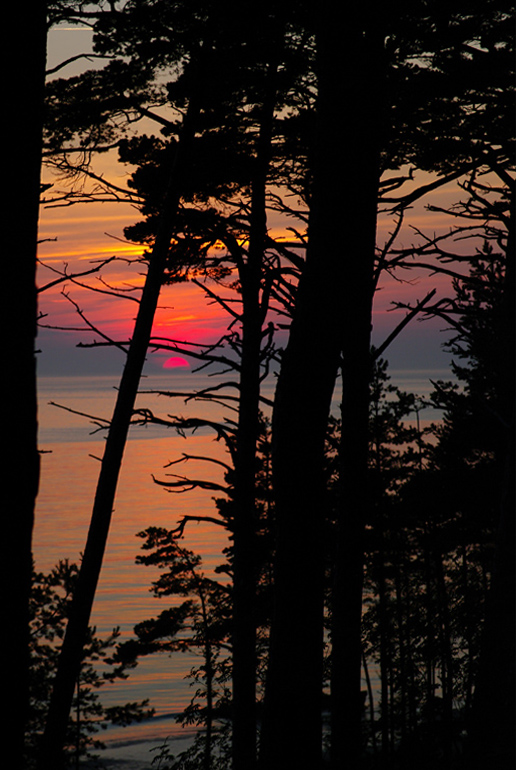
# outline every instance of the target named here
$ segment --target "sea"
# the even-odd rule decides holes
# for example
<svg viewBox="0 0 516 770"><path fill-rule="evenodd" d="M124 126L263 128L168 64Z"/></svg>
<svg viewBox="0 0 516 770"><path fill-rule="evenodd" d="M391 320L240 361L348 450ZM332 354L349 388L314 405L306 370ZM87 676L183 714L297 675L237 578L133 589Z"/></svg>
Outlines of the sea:
<svg viewBox="0 0 516 770"><path fill-rule="evenodd" d="M137 534L151 525L173 529L184 516L213 516L216 512L212 491L195 488L188 492L172 493L154 480L168 481L175 474L223 483L223 467L204 458L227 461L227 452L210 427L199 428L196 432L181 436L172 426L136 425L130 429L119 482L108 543L91 621L100 636L106 635L119 626L122 640L132 638L134 625L156 615L166 607L166 600L153 597L150 584L157 578L157 569L135 563L142 543ZM41 453L41 483L37 501L33 546L36 570L48 571L63 558L78 564L85 544L106 432L116 398L118 378L106 376L39 378L39 441ZM166 742L173 753L179 753L193 741L194 729L180 726L175 716L187 706L194 694L187 673L199 661L192 652L143 658L125 681L106 685L101 692L102 703L113 705L148 699L156 715L150 720L124 728L109 728L100 735L107 748L99 753L103 767L130 770L150 768L160 746ZM180 369L143 379L136 407L150 409L157 415L195 416L207 419L234 419L234 412L211 402L186 402L183 394L172 399L157 392L185 393L207 383L204 376ZM183 545L202 556L204 573L211 575L223 559L228 536L222 527L206 522L191 521L185 528ZM422 371L392 373L394 382L406 390L424 396L430 391L430 381L443 373ZM274 380L266 384L266 395L273 396ZM192 459L168 466L190 454ZM421 414L420 419L430 419L430 415Z"/></svg>
<svg viewBox="0 0 516 770"><path fill-rule="evenodd" d="M151 583L158 576L157 569L134 563L143 541L136 534L151 525L173 529L185 515L204 516L216 513L212 492L196 489L185 493L173 494L153 480L171 480L171 473L223 483L223 469L217 464L195 459L167 469L168 463L181 459L184 454L225 460L225 446L215 440L213 431L202 428L185 438L172 428L150 425L132 427L126 447L105 557L91 621L100 636L107 636L114 627L119 627L122 640L132 638L134 624L155 616L166 607L165 600L152 596ZM41 454L41 479L36 508L33 548L36 570L47 572L63 558L78 564L85 544L106 433L101 427L111 416L116 397L117 378L100 377L42 377L39 381L39 442ZM110 728L99 736L108 748L100 754L106 767L116 760L116 767L150 767L157 748L166 740L173 753L178 753L191 742L194 730L177 725L175 717L190 703L193 692L186 675L198 661L193 653L144 657L126 681L106 685L101 692L101 701L108 706L148 699L156 715L151 720L125 728ZM215 567L223 561L227 538L222 526L191 521L185 530L184 545L202 556L205 574L213 575ZM210 404L186 405L183 398L173 399L142 392L136 406L151 409L162 417L169 415L198 416L208 419L222 416L219 409ZM194 386L195 374L176 372L172 375L143 380L141 390L187 391Z"/></svg>

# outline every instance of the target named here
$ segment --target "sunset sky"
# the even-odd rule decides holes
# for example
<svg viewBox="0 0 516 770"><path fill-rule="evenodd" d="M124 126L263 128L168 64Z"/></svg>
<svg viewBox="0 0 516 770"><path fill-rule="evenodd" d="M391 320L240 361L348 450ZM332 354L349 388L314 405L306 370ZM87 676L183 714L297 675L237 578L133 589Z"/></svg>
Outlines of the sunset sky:
<svg viewBox="0 0 516 770"><path fill-rule="evenodd" d="M122 353L109 349L91 350L77 349L77 342L89 342L95 338L78 316L71 302L62 295L63 288L69 296L104 333L118 340L128 340L136 310L136 302L85 290L68 282L40 293L40 310L44 317L42 323L54 327L73 327L73 331L57 331L41 328L39 335L39 372L43 375L97 374L118 372L123 362ZM44 265L61 271L66 263L69 273L90 269L94 263L113 256L135 258L143 248L123 241L123 228L139 219L138 211L126 203L89 203L57 207L43 206L40 219L40 259ZM163 292L154 329L154 335L195 342L213 342L223 334L227 324L227 317L222 309L208 300L200 289L192 284L181 284L166 288ZM446 365L447 359L441 351L443 323L416 322L411 324L386 352L392 368L404 370L439 369ZM421 299L431 288L437 288L440 296L448 292L448 281L439 276L411 273L399 277L411 280L407 284L385 276L375 300L373 340L378 346L403 316L398 312L389 312L394 300ZM63 29L50 31L48 68L80 51L88 51L91 33L83 29ZM414 206L398 241L398 245L407 247L416 239L410 225L423 229L427 233L439 232L451 225L444 216L426 211L428 199ZM125 289L143 284L143 277L136 268L121 262L108 265L100 274L106 284ZM117 164L115 154L103 155L97 170L122 185L128 173L127 168ZM431 202L441 204L459 199L461 193L454 181L432 196ZM149 356L149 371L171 371L163 367L172 354L161 353ZM377 242L382 245L392 227L392 217L381 217ZM273 216L268 224L272 235L288 237L284 223ZM38 285L43 286L55 278L50 269L40 268ZM306 350L307 365L317 365L317 350ZM97 275L87 278L89 285L106 288ZM75 73L81 65L75 63L61 72L62 76ZM45 180L54 182L53 190L60 189L61 182L45 172ZM342 223L336 223L336 247L339 248ZM421 183L426 179L420 174L414 182Z"/></svg>
<svg viewBox="0 0 516 770"><path fill-rule="evenodd" d="M137 308L135 301L87 291L69 281L40 293L40 310L45 316L41 323L56 327L73 327L73 331L57 331L41 328L39 335L39 370L42 375L104 373L118 371L123 357L118 351L77 349L77 342L89 343L94 337L77 314L73 305L62 294L63 290L104 333L118 340L128 340ZM126 204L90 203L64 207L43 207L40 220L40 259L43 264L60 271L66 264L68 273L89 270L100 261L114 256L134 258L142 253L142 246L123 242L123 228L139 218L138 212ZM223 335L228 318L224 311L205 296L201 289L190 282L167 287L163 290L153 335L198 343L213 342ZM392 312L391 303L397 300L422 299L430 289L437 288L441 297L449 291L448 280L419 272L399 276L411 283L404 283L385 276L375 299L373 340L378 346L404 315L399 311ZM386 354L393 369L440 369L447 361L440 348L443 339L442 323L414 321L391 346ZM106 285L125 289L142 284L141 266L128 266L124 261L108 265L99 273L84 280L97 289L106 289ZM439 231L449 226L444 217L426 212L420 204L414 211L411 223L427 232ZM392 226L390 219L381 218L378 241L382 245ZM162 353L149 357L152 370L160 370L169 356ZM38 285L44 286L56 278L50 269L40 268ZM400 245L407 246L416 238L407 225L399 240ZM285 237L289 234L272 220L271 233ZM307 362L317 360L317 351L307 350ZM454 193L453 182L444 193L448 197Z"/></svg>

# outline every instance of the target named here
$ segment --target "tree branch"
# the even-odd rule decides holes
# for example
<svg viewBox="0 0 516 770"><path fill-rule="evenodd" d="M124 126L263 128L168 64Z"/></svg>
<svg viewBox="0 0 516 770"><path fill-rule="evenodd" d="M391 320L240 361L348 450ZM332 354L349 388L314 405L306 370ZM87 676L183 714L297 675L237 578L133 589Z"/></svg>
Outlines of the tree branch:
<svg viewBox="0 0 516 770"><path fill-rule="evenodd" d="M401 332L408 324L425 306L435 295L437 289L432 289L423 300L418 303L405 317L396 327L380 346L375 350L374 359L377 360L391 343Z"/></svg>

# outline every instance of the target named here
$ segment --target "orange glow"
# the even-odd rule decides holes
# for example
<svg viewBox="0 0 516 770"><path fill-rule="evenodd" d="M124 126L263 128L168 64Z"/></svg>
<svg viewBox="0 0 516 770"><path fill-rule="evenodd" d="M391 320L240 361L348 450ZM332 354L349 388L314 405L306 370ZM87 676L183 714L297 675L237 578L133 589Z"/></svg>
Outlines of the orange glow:
<svg viewBox="0 0 516 770"><path fill-rule="evenodd" d="M141 218L133 207L114 202L96 203L92 202L65 207L42 207L40 221L40 258L43 265L38 272L39 285L43 286L55 279L54 270L66 270L69 275L86 271L112 257L118 258L104 266L101 271L80 279L80 284L70 279L40 294L40 309L48 326L74 328L74 339L88 342L93 339L92 332L78 315L74 303L79 307L88 321L104 335L118 341L127 341L131 337L138 306L137 301L145 279L146 266L139 261L147 247L125 241L124 228ZM205 294L200 286L187 282L163 287L153 327L153 338L210 345L223 337L232 318L222 307ZM375 301L375 327L389 329L397 322L396 313L388 313L394 301L421 299L431 287L447 294L449 280L421 270L399 272L400 281L383 274ZM453 224L445 214L426 210L429 203L446 207L463 196L456 182L451 182L414 204L406 213L405 222L395 245L399 248L406 248L419 241L417 228L429 234L443 232ZM296 238L288 228L292 226L292 220L272 211L269 223L270 236L285 243ZM378 243L381 248L394 228L395 218L391 213L381 213L378 223ZM123 186L122 173L114 158L99 158L99 166L106 164L105 175ZM417 173L417 178L408 185L409 189L430 182L430 175ZM237 295L211 285L220 295L238 299ZM172 368L164 358L160 356L159 367ZM293 223L301 233L305 231L305 222ZM238 312L240 305L236 302L230 306Z"/></svg>
<svg viewBox="0 0 516 770"><path fill-rule="evenodd" d="M70 279L41 292L39 301L41 313L45 316L43 323L55 327L73 328L81 341L89 342L92 336L84 321L80 319L73 303L77 305L89 322L107 336L118 341L127 340L131 337L138 308L137 301L145 280L146 266L139 261L147 247L125 241L122 230L138 218L134 211L120 204L108 203L92 203L64 208L45 208L41 209L38 285L44 287L57 279L56 270L71 276L91 270L109 258L117 257L99 271L75 280ZM210 303L201 288L189 283L182 283L163 287L154 323L153 336L200 343L212 343L223 335L228 323L228 317L221 307ZM82 327L87 335L81 334Z"/></svg>

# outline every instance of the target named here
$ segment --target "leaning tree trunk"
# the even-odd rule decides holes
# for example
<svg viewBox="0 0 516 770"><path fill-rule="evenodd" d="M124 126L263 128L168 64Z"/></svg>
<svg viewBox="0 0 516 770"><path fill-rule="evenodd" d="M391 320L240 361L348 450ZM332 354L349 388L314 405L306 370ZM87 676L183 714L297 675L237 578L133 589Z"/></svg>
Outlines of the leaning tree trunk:
<svg viewBox="0 0 516 770"><path fill-rule="evenodd" d="M5 105L9 105L9 117L5 124L3 147L17 159L7 170L6 191L3 203L3 265L4 295L2 305L3 357L5 364L3 426L6 448L2 460L3 469L2 486L4 505L1 564L2 605L6 626L2 635L1 659L7 663L12 674L5 678L3 696L6 707L2 720L5 739L2 744L9 747L9 766L16 770L23 767L23 744L28 705L29 629L29 600L32 570L32 537L35 504L39 481L39 457L37 443L36 363L35 354L37 307L35 275L37 252L47 23L45 2L12 5L8 11L8 22L4 26L4 50L9 50L9 62L17 76L4 78ZM23 43L8 45L14 30L21 32Z"/></svg>
<svg viewBox="0 0 516 770"><path fill-rule="evenodd" d="M193 99L189 106L170 176L169 187L162 208L160 224L151 256L130 346L106 442L86 545L60 656L44 735L39 763L40 770L56 770L63 765L63 749L75 682L78 675L85 640L107 540L118 480L131 418L152 329L152 325L162 283L174 227L174 223L198 111L197 103Z"/></svg>

